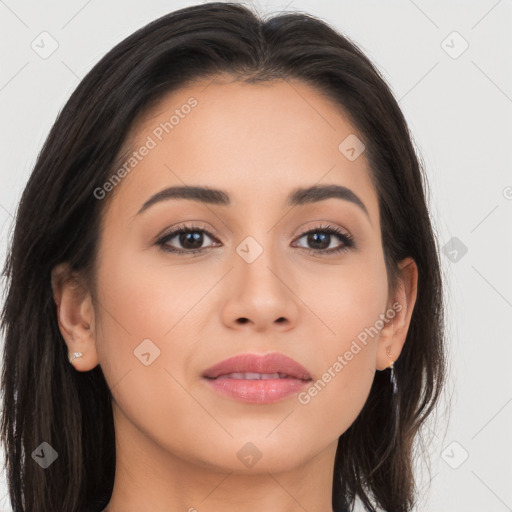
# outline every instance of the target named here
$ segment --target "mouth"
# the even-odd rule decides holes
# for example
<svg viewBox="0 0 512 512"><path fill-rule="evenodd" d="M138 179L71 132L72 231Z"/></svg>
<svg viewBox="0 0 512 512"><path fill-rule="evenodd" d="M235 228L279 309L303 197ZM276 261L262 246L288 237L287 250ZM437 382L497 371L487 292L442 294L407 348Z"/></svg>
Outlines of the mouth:
<svg viewBox="0 0 512 512"><path fill-rule="evenodd" d="M301 380L310 380L311 376L306 368L293 359L283 354L274 352L264 355L249 353L234 356L218 363L204 371L202 375L205 378L214 379L229 375L233 378L253 380L258 379L294 378Z"/></svg>
<svg viewBox="0 0 512 512"><path fill-rule="evenodd" d="M257 404L264 404L279 401L291 396L304 388L313 379L307 370L297 362L287 356L275 353L265 355L251 354L245 354L233 357L219 363L202 373L203 379L212 390L226 397L240 401Z"/></svg>

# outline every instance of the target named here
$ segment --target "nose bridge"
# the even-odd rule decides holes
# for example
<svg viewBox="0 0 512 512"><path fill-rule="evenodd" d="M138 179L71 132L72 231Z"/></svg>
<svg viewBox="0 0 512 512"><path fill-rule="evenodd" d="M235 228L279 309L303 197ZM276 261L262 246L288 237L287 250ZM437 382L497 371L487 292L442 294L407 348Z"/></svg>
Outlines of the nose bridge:
<svg viewBox="0 0 512 512"><path fill-rule="evenodd" d="M247 236L235 246L233 277L234 281L234 289L227 289L228 296L224 313L226 322L240 324L251 323L260 331L274 324L287 324L294 323L297 313L297 306L295 297L288 282L293 278L286 270L285 256L276 238L273 230L262 229Z"/></svg>
<svg viewBox="0 0 512 512"><path fill-rule="evenodd" d="M282 293L282 289L283 285L276 275L284 265L284 254L280 254L281 248L275 239L273 230L266 232L262 229L260 232L246 236L236 247L237 259L236 266L240 268L238 271L243 277L244 283L252 288L254 293L259 289L268 293Z"/></svg>

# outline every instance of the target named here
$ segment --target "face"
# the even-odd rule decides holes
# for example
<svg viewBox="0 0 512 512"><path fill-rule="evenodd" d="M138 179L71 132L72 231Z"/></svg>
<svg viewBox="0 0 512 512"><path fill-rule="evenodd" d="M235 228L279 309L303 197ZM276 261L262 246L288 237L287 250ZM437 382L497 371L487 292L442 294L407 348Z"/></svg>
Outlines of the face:
<svg viewBox="0 0 512 512"><path fill-rule="evenodd" d="M255 86L218 78L213 82L198 82L168 96L137 125L131 149L138 152L126 166L119 184L102 189L113 196L104 214L97 264L97 302L94 309L94 327L97 358L112 392L117 433L120 437L136 430L165 452L206 467L243 471L240 453L260 451L259 471L277 471L296 466L335 445L339 436L353 423L367 399L378 363L380 332L392 307L382 247L377 193L372 184L364 151L356 158L344 142L363 138L335 105L305 83L280 81ZM311 378L281 396L282 382L255 389L254 383L234 384L235 395L225 395L203 375L206 369L230 357L245 354L280 353L294 360L305 368ZM197 199L170 194L155 195L169 187L205 187L223 192ZM331 185L331 194L293 194L299 189Z"/></svg>

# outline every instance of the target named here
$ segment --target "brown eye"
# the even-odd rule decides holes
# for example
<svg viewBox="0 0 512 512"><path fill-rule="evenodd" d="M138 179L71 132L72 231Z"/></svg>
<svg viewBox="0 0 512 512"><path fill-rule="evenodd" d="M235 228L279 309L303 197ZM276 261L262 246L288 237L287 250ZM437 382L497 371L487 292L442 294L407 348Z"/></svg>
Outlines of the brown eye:
<svg viewBox="0 0 512 512"><path fill-rule="evenodd" d="M209 247L203 247L203 245L208 238L216 240L209 232L202 228L191 226L180 226L178 229L174 230L160 238L156 243L164 250L170 252L183 254L186 253L196 253L200 252Z"/></svg>
<svg viewBox="0 0 512 512"><path fill-rule="evenodd" d="M338 228L329 225L325 226L319 226L302 234L297 240L306 237L306 241L307 247L301 247L314 253L323 253L327 254L338 253L349 249L355 246L353 239L351 236L342 232ZM336 239L338 239L338 244L336 244Z"/></svg>

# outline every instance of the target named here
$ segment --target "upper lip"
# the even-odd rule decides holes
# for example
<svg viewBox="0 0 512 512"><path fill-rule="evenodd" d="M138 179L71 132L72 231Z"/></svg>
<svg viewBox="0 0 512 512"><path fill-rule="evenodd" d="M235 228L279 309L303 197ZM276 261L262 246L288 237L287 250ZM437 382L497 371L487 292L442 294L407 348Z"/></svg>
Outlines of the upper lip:
<svg viewBox="0 0 512 512"><path fill-rule="evenodd" d="M247 373L245 372L270 374L275 373L281 373L291 377L303 380L310 380L311 376L307 370L297 362L289 357L279 353L272 353L263 355L248 353L229 358L209 368L203 372L203 377L215 379L220 376L235 373Z"/></svg>

